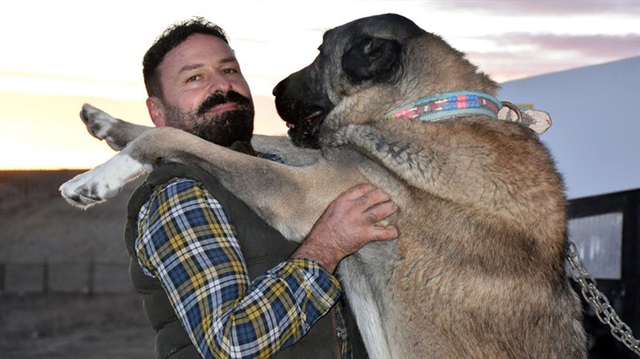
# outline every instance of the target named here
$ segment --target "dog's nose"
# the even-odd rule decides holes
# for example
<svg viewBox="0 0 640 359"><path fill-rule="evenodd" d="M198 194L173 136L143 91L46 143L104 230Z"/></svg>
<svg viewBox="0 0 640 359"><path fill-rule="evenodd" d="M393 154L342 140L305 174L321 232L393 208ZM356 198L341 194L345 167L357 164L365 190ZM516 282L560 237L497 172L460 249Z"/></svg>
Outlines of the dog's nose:
<svg viewBox="0 0 640 359"><path fill-rule="evenodd" d="M274 87L272 91L272 95L277 97L279 93L281 93L284 86L284 82L287 80L285 79L283 80L282 80Z"/></svg>

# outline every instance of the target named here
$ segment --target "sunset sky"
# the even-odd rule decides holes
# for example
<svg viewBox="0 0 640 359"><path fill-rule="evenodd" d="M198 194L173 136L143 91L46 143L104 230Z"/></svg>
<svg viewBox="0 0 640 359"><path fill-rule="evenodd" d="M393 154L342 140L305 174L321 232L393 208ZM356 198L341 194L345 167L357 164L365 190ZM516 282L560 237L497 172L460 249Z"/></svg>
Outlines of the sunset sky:
<svg viewBox="0 0 640 359"><path fill-rule="evenodd" d="M360 0L280 1L135 1L93 1L0 0L0 149L0 169L52 169L93 167L109 158L113 153L108 147L89 136L77 116L81 106L85 101L102 108L117 117L150 125L144 102L146 96L142 82L141 61L143 54L157 36L172 22L195 15L203 16L217 23L227 31L253 93L257 108L256 133L284 134L285 128L275 113L271 89L281 78L312 62L325 30L363 16L393 12L409 17L426 30L440 35L496 80L501 82L617 60L640 55L640 0L562 1L541 0L529 1L364 1Z"/></svg>

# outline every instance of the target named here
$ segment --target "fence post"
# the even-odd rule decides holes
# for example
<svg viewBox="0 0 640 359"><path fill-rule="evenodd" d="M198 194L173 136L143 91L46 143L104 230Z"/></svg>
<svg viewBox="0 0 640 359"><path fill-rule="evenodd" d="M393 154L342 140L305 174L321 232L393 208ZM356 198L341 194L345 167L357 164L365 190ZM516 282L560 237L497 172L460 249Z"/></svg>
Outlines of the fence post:
<svg viewBox="0 0 640 359"><path fill-rule="evenodd" d="M5 290L5 264L4 262L0 262L0 292L4 292Z"/></svg>
<svg viewBox="0 0 640 359"><path fill-rule="evenodd" d="M49 290L49 268L48 261L46 258L43 263L43 284L42 288L43 294L48 294Z"/></svg>
<svg viewBox="0 0 640 359"><path fill-rule="evenodd" d="M88 295L91 296L94 294L95 286L95 260L93 256L91 256L88 265L88 281L87 285Z"/></svg>

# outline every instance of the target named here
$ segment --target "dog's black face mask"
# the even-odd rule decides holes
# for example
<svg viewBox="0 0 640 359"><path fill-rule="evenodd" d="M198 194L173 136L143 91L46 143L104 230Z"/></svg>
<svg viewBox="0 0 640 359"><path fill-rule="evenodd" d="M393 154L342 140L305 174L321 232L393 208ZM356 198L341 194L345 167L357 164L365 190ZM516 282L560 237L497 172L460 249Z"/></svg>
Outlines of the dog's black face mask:
<svg viewBox="0 0 640 359"><path fill-rule="evenodd" d="M327 86L334 86L328 78L324 76L326 66L336 66L330 63L330 49L324 49L311 65L291 75L282 81L274 88L273 92L278 113L283 120L287 122L289 129L288 133L294 144L303 147L318 148L320 130L327 115L335 106L331 101L326 91ZM388 81L398 67L402 46L397 41L364 36L352 40L352 45L348 47L341 57L340 65L343 75L350 86L357 86L366 82L379 83Z"/></svg>
<svg viewBox="0 0 640 359"><path fill-rule="evenodd" d="M341 98L368 86L388 82L401 70L402 41L424 31L416 27L414 31L400 34L398 23L407 21L396 16L386 16L369 19L359 20L328 31L320 48L320 53L312 64L284 79L273 90L277 111L281 118L287 122L289 129L288 133L294 144L303 147L318 148L324 120L337 104ZM399 39L369 35L374 30Z"/></svg>
<svg viewBox="0 0 640 359"><path fill-rule="evenodd" d="M320 130L326 115L329 112L334 108L326 93L323 92L323 86L319 83L318 78L310 75L309 67L291 75L282 81L274 88L273 93L275 97L276 108L280 117L286 122L289 129L287 133L294 144L301 147L315 148L319 147L318 139Z"/></svg>

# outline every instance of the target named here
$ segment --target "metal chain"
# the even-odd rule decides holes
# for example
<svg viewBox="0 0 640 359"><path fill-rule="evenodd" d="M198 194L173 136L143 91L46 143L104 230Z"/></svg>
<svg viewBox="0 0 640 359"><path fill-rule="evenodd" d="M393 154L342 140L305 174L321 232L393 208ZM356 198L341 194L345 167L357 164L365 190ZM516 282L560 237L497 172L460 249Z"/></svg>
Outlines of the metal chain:
<svg viewBox="0 0 640 359"><path fill-rule="evenodd" d="M593 306L600 321L610 327L611 334L637 355L640 356L640 341L634 337L631 329L627 324L623 322L610 304L606 296L596 288L596 282L592 275L588 272L578 252L577 246L571 241L569 241L569 249L567 254L570 276L581 285L582 296Z"/></svg>

